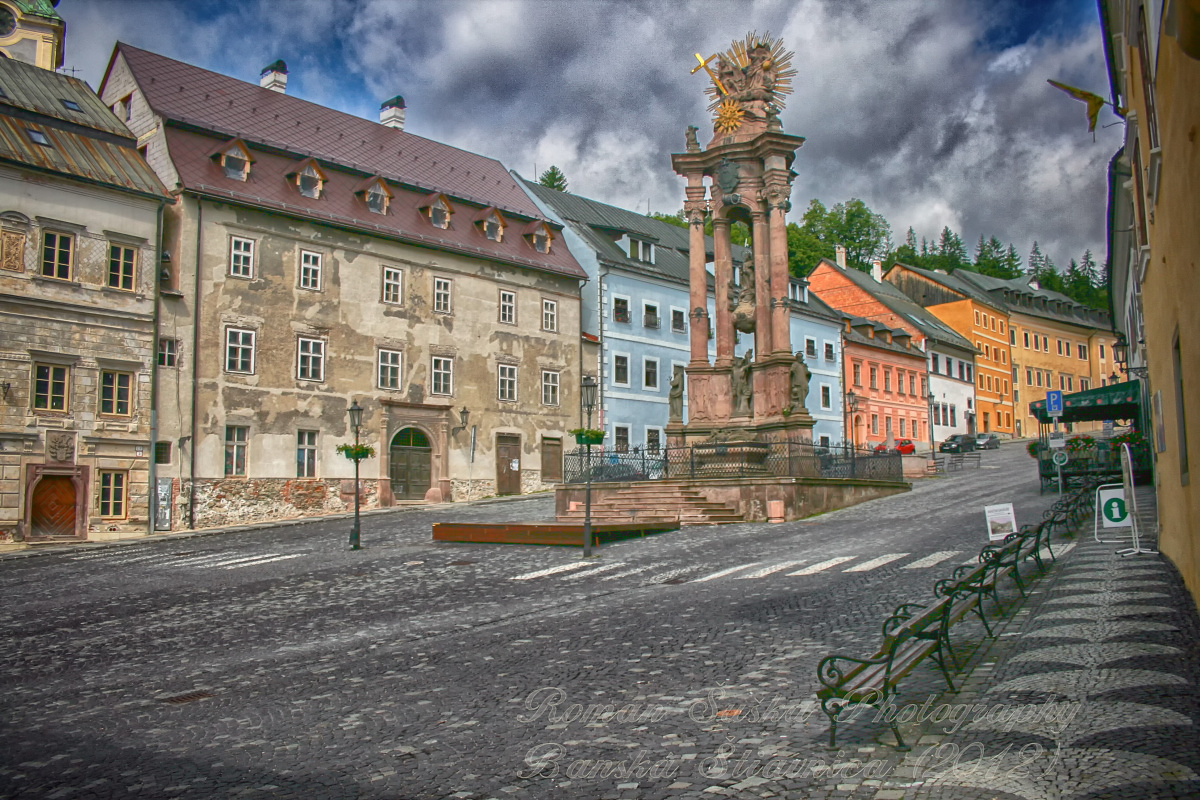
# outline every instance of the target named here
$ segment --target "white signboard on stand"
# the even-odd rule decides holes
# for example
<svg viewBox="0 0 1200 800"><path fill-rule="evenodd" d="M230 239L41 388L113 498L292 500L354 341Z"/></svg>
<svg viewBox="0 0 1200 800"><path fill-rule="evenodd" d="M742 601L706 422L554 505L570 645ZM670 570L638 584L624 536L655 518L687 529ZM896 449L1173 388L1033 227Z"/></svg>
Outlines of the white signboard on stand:
<svg viewBox="0 0 1200 800"><path fill-rule="evenodd" d="M988 528L989 542L1001 541L1011 534L1017 532L1017 526L1014 507L1012 503L986 506L984 510Z"/></svg>
<svg viewBox="0 0 1200 800"><path fill-rule="evenodd" d="M1101 514L1103 528L1127 528L1131 526L1129 510L1127 506L1125 491L1123 486L1118 486L1111 488L1100 488L1097 499Z"/></svg>

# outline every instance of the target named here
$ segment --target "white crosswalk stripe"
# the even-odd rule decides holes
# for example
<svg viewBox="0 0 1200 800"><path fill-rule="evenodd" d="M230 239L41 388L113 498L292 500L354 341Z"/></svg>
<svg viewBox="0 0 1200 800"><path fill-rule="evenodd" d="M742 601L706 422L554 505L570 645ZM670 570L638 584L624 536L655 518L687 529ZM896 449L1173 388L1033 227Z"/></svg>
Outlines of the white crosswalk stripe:
<svg viewBox="0 0 1200 800"><path fill-rule="evenodd" d="M789 576L804 576L818 573L843 563L853 560L856 556L845 556L832 558L787 574Z"/></svg>
<svg viewBox="0 0 1200 800"><path fill-rule="evenodd" d="M626 577L639 574L653 569L656 565L642 565L644 566L637 567L610 575L607 575L600 580L604 581L608 581Z"/></svg>
<svg viewBox="0 0 1200 800"><path fill-rule="evenodd" d="M548 568L516 576L510 579L523 581L574 570L589 566L591 565L585 561L579 561Z"/></svg>
<svg viewBox="0 0 1200 800"><path fill-rule="evenodd" d="M710 574L693 581L695 583L714 580L757 565L762 562L756 561L724 569Z"/></svg>
<svg viewBox="0 0 1200 800"><path fill-rule="evenodd" d="M228 564L222 564L221 567L225 569L237 569L245 567L254 566L302 557L305 554L294 554L290 555L279 555L268 558L260 558L252 560L245 560L240 563Z"/></svg>
<svg viewBox="0 0 1200 800"><path fill-rule="evenodd" d="M760 578L777 572L797 566L805 562L802 560L796 560L777 563L754 571L748 574L735 576L738 579L743 580Z"/></svg>
<svg viewBox="0 0 1200 800"><path fill-rule="evenodd" d="M963 551L938 551L903 566L902 569L916 569L932 567L961 553Z"/></svg>
<svg viewBox="0 0 1200 800"><path fill-rule="evenodd" d="M962 563L962 565L974 565L979 563L979 558L978 553Z"/></svg>
<svg viewBox="0 0 1200 800"><path fill-rule="evenodd" d="M571 574L564 575L561 580L571 580L585 578L597 574L611 571L611 570L620 568L626 565L626 562L615 562L607 564L603 564L595 567L584 572L578 572Z"/></svg>
<svg viewBox="0 0 1200 800"><path fill-rule="evenodd" d="M873 570L881 566L909 555L908 553L893 553L891 554L886 554L848 568L843 572L864 572Z"/></svg>

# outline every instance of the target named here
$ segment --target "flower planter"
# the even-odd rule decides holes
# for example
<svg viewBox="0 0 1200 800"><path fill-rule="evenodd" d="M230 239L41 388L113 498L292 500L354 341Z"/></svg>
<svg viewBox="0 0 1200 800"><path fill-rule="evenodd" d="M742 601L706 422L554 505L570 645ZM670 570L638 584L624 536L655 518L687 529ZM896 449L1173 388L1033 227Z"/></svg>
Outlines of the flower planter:
<svg viewBox="0 0 1200 800"><path fill-rule="evenodd" d="M575 434L576 443L582 445L589 445L587 444L597 445L603 443L604 436L604 432L582 432Z"/></svg>

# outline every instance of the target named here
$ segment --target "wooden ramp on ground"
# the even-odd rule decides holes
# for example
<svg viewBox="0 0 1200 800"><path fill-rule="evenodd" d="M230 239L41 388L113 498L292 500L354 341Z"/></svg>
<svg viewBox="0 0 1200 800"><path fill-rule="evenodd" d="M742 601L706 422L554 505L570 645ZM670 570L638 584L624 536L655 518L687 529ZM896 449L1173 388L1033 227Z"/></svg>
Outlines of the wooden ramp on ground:
<svg viewBox="0 0 1200 800"><path fill-rule="evenodd" d="M583 547L583 524L579 522L551 522L505 523L501 524L448 522L433 524L433 541L564 546ZM593 544L598 545L678 530L680 526L678 519L664 521L593 524Z"/></svg>

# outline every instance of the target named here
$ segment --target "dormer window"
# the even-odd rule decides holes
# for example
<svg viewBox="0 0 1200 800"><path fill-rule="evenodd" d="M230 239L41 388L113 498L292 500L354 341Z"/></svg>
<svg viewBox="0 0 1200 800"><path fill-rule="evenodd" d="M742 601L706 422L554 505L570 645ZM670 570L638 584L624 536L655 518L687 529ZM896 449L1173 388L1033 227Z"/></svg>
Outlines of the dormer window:
<svg viewBox="0 0 1200 800"><path fill-rule="evenodd" d="M222 168L226 177L234 180L243 181L247 180L252 160L247 150L240 141L235 141L217 153Z"/></svg>
<svg viewBox="0 0 1200 800"><path fill-rule="evenodd" d="M549 252L550 244L550 237L547 231L543 231L535 234L532 236L533 245L536 251L544 254Z"/></svg>
<svg viewBox="0 0 1200 800"><path fill-rule="evenodd" d="M310 166L304 169L298 176L298 186L301 194L307 197L314 199L318 198L320 194L322 183L321 176Z"/></svg>
<svg viewBox="0 0 1200 800"><path fill-rule="evenodd" d="M484 216L477 223L485 236L492 241L501 242L503 238L506 223L501 216L495 209L485 212Z"/></svg>
<svg viewBox="0 0 1200 800"><path fill-rule="evenodd" d="M552 238L554 238L548 226L543 222L539 221L535 221L528 226L525 230L524 237L532 248L539 253L548 254L550 251Z"/></svg>
<svg viewBox="0 0 1200 800"><path fill-rule="evenodd" d="M380 185L376 184L369 189L366 194L366 201L370 211L377 214L387 214L388 195Z"/></svg>
<svg viewBox="0 0 1200 800"><path fill-rule="evenodd" d="M448 229L450 225L451 209L444 199L439 197L429 208L429 214L431 223L434 227L442 229Z"/></svg>
<svg viewBox="0 0 1200 800"><path fill-rule="evenodd" d="M646 263L653 263L653 243L640 240L630 237L629 242L629 258Z"/></svg>

